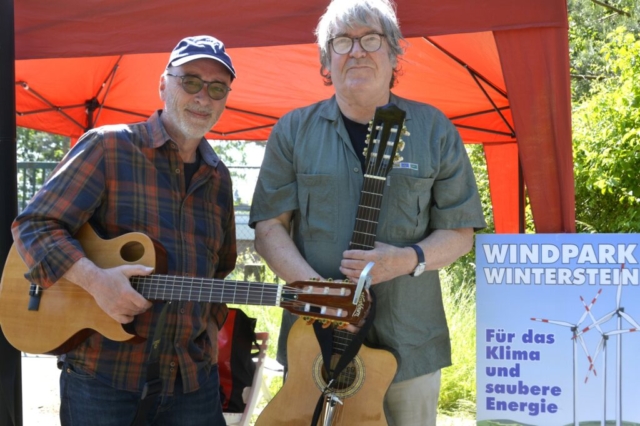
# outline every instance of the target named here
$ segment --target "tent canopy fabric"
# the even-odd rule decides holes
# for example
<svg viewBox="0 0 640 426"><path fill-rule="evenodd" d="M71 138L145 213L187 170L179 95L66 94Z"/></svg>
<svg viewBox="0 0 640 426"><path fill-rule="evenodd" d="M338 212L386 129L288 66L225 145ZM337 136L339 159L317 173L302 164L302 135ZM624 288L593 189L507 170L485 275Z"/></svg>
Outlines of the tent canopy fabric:
<svg viewBox="0 0 640 426"><path fill-rule="evenodd" d="M133 2L126 0L57 1L23 0L15 3L16 83L17 125L77 137L90 127L106 124L140 121L162 106L158 94L158 82L172 48L184 36L210 33L225 42L238 73L222 118L209 138L235 140L265 140L277 119L290 110L329 97L334 91L323 84L313 31L329 0L218 0L214 2L164 0ZM527 190L536 232L575 232L574 192L572 167L567 13L565 0L486 0L397 0L398 17L407 42L397 86L393 90L396 94L432 104L442 110L456 125L465 143L482 143L485 148L496 231L514 233L521 229L520 175Z"/></svg>

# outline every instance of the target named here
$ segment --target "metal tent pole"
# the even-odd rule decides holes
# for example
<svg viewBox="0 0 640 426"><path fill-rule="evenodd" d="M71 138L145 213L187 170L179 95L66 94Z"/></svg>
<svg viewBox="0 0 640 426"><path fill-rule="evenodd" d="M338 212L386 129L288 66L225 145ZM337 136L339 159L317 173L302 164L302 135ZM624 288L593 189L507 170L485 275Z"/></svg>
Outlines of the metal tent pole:
<svg viewBox="0 0 640 426"><path fill-rule="evenodd" d="M0 100L0 148L3 152L0 156L0 221L0 267L3 268L8 253L12 243L10 228L11 223L17 214L17 181L16 158L16 123L15 100L15 45L14 22L14 0L0 0ZM0 328L0 398L0 426L23 426L22 409L21 360L20 352L8 344Z"/></svg>

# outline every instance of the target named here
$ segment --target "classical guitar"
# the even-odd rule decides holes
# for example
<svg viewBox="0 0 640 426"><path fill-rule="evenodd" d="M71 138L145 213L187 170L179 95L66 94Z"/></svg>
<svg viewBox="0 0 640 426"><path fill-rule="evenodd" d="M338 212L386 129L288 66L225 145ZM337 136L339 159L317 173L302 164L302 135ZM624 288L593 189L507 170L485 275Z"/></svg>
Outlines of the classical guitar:
<svg viewBox="0 0 640 426"><path fill-rule="evenodd" d="M349 426L354 425L387 426L383 405L384 396L394 377L397 369L397 361L394 355L387 350L362 346L356 356L331 385L335 389L333 401L327 398L318 424L325 426ZM307 326L304 319L298 319L293 325L287 340L289 365L287 378L283 386L258 417L256 426L308 426L311 422L316 404L322 392L327 386L327 377L319 344L312 328ZM405 146L400 135L409 133L403 127L405 112L394 105L390 104L376 109L375 117L370 124L365 153L366 171L354 230L350 244L351 249L369 250L374 248L379 215L386 178L394 163L403 160L396 154ZM335 367L341 355L348 346L354 335L348 331L334 328L331 367Z"/></svg>
<svg viewBox="0 0 640 426"><path fill-rule="evenodd" d="M0 324L7 339L14 347L24 352L38 354L46 353L57 354L68 352L95 331L114 341L141 341L140 337L135 335L130 325L122 325L107 315L97 304L92 296L80 287L70 282L63 280L44 290L28 282L24 276L28 269L20 257L14 245L9 252L0 284ZM367 311L369 303L363 293L353 305L355 285L346 282L328 281L299 281L284 286L266 283L152 274L153 275L131 277L131 285L147 299L157 301L219 302L250 305L279 306L301 316L342 325L349 323L357 324ZM145 234L132 232L113 239L105 240L99 237L89 225L84 225L75 236L82 246L87 257L100 267L109 268L126 264L141 264L153 267L158 271L162 269L163 249ZM35 298L37 309L28 309Z"/></svg>

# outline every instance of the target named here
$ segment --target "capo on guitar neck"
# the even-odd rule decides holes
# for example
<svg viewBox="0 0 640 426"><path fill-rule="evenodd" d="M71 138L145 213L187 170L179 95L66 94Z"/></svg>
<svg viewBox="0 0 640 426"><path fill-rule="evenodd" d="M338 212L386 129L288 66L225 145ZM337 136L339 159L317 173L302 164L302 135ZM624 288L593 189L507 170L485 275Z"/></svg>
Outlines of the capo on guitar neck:
<svg viewBox="0 0 640 426"><path fill-rule="evenodd" d="M40 301L43 289L41 287L31 282L29 293L30 299L29 297L28 310L31 311L35 311L39 310Z"/></svg>
<svg viewBox="0 0 640 426"><path fill-rule="evenodd" d="M363 270L360 275L355 292L354 293L353 304L356 305L358 304L363 290L368 290L371 285L372 279L369 273L376 263L370 261Z"/></svg>

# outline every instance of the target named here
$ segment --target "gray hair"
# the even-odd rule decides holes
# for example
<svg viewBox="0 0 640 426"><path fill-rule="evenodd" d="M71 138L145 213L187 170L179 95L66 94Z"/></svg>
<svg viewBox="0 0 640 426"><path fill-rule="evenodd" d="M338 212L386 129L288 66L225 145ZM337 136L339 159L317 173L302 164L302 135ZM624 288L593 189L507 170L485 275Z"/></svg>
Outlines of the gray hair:
<svg viewBox="0 0 640 426"><path fill-rule="evenodd" d="M326 11L320 19L315 32L320 52L321 72L326 85L331 85L330 67L331 63L330 41L339 27L343 25L349 28L356 26L366 26L379 25L387 40L389 47L389 58L393 67L393 72L389 87L394 86L398 73L398 58L405 52L399 41L404 40L401 33L395 10L395 4L390 0L332 0Z"/></svg>

